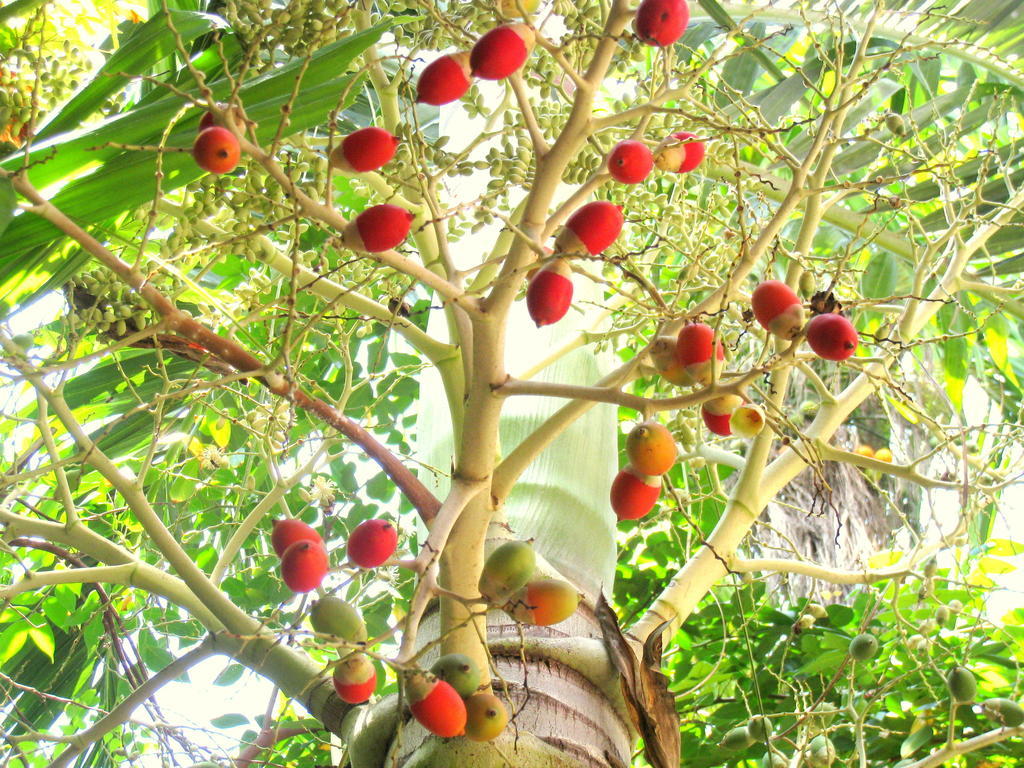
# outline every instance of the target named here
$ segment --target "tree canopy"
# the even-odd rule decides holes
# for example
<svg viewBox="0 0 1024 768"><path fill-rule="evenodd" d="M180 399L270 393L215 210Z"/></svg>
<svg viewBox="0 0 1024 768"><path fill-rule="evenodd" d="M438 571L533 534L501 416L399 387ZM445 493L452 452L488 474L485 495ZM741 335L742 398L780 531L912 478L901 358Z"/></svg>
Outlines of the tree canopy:
<svg viewBox="0 0 1024 768"><path fill-rule="evenodd" d="M285 765L832 766L1017 766L1024 758L1020 511L1024 233L1024 12L1014 0L776 2L541 0L459 3L442 0L156 0L135 4L16 0L0 7L0 597L0 766ZM480 671L479 695L493 691L513 717L493 742L443 734L416 710L437 656L459 653ZM271 682L272 695L199 724L164 717L159 690L201 663L220 663L217 689ZM506 541L529 542L529 566L514 587L480 578L489 554ZM371 703L352 706L338 678L374 669ZM272 520L301 520L315 531L290 546L272 540ZM356 608L354 624L316 624L332 597ZM547 623L541 589L563 590L569 616ZM359 545L350 538L375 526L398 539ZM425 96L438 61L447 98ZM493 29L511 50L484 61ZM687 11L670 41L666 18Z"/></svg>

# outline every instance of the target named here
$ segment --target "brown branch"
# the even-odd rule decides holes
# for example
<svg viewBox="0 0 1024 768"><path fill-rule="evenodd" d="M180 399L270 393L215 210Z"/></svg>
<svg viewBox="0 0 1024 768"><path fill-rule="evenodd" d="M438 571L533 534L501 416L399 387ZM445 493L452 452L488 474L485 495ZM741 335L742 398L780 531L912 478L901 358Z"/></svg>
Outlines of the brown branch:
<svg viewBox="0 0 1024 768"><path fill-rule="evenodd" d="M194 342L237 371L252 374L273 393L312 413L361 447L395 483L418 511L423 521L428 523L436 514L441 503L396 456L358 424L327 403L301 390L283 376L266 368L259 360L236 342L218 335L179 310L174 303L149 282L144 274L130 266L108 250L95 238L40 195L24 176L19 174L12 177L16 190L33 203L32 211L44 218L74 240L116 274L152 306L164 320L169 330Z"/></svg>
<svg viewBox="0 0 1024 768"><path fill-rule="evenodd" d="M247 768L257 761L262 752L280 742L296 736L315 732L317 730L307 726L283 727L272 726L261 731L254 743L247 746L233 759L233 768Z"/></svg>

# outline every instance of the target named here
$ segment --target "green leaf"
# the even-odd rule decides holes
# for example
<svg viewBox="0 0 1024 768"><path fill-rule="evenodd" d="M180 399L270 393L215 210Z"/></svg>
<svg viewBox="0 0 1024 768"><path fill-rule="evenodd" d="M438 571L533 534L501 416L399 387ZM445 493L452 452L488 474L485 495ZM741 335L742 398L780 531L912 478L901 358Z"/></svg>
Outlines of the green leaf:
<svg viewBox="0 0 1024 768"><path fill-rule="evenodd" d="M32 12L37 8L45 4L48 0L15 0L0 9L0 23L6 23L10 18L23 17Z"/></svg>
<svg viewBox="0 0 1024 768"><path fill-rule="evenodd" d="M0 177L0 235L1 237L13 218L16 207L16 194L13 186L13 182L7 177Z"/></svg>
<svg viewBox="0 0 1024 768"><path fill-rule="evenodd" d="M246 670L242 665L236 664L230 664L214 679L213 684L219 686L228 686L232 685L240 679Z"/></svg>
<svg viewBox="0 0 1024 768"><path fill-rule="evenodd" d="M900 747L900 754L902 758L908 758L924 746L932 741L934 735L930 726L926 725L911 733L903 742Z"/></svg>
<svg viewBox="0 0 1024 768"><path fill-rule="evenodd" d="M11 625L0 634L0 668L16 654L21 650L27 640L29 631L31 627L22 623Z"/></svg>
<svg viewBox="0 0 1024 768"><path fill-rule="evenodd" d="M244 715L236 713L232 713L213 718L210 722L213 727L220 729L224 729L242 726L250 723L249 718Z"/></svg>
<svg viewBox="0 0 1024 768"><path fill-rule="evenodd" d="M37 133L37 140L43 140L69 130L76 129L100 107L106 98L125 87L127 81L118 73L135 73L145 71L161 58L176 52L175 40L169 22L185 44L213 29L226 27L226 23L219 17L207 14L174 10L169 15L161 11L144 23L138 25L97 72L93 80L75 94Z"/></svg>
<svg viewBox="0 0 1024 768"><path fill-rule="evenodd" d="M891 296L896 292L899 264L896 256L888 252L883 251L879 253L872 253L867 267L861 279L861 289L865 297L878 299Z"/></svg>
<svg viewBox="0 0 1024 768"><path fill-rule="evenodd" d="M30 175L35 186L43 187L89 168L94 170L68 183L50 201L80 225L88 228L105 222L152 199L155 188L156 157L154 153L119 150L109 142L149 145L157 143L182 105L178 96L168 95L154 103L134 109L82 136L62 135L33 146L32 158L46 157L48 162L36 165ZM81 250L65 256L53 251L65 236L40 217L17 216L0 244L0 295L11 308L39 293L46 286L46 278L60 270L75 272L88 258ZM346 94L350 104L360 89L351 86L361 75L337 76L353 59L378 40L388 25L384 23L326 46L313 55L302 73L302 82L289 117L291 131L301 131L322 121L339 103L340 94ZM259 123L258 141L269 141L276 133L282 105L288 102L303 62L296 60L244 84L239 91L249 117ZM164 154L162 186L165 192L178 188L203 174L187 153ZM200 114L197 110L169 133L169 146L184 146L192 142ZM222 79L209 85L216 99L225 100L231 92L232 82ZM25 158L19 154L0 164L7 168L19 167ZM194 82L188 90L198 92Z"/></svg>
<svg viewBox="0 0 1024 768"><path fill-rule="evenodd" d="M967 358L969 351L966 339L962 337L953 337L944 341L942 345L947 395L958 409L962 406L962 395L967 375Z"/></svg>
<svg viewBox="0 0 1024 768"><path fill-rule="evenodd" d="M53 662L55 649L53 632L49 625L45 625L41 627L34 627L29 630L28 634L37 648Z"/></svg>
<svg viewBox="0 0 1024 768"><path fill-rule="evenodd" d="M138 646L141 659L151 671L158 672L172 662L174 658L152 631L145 630L139 633Z"/></svg>

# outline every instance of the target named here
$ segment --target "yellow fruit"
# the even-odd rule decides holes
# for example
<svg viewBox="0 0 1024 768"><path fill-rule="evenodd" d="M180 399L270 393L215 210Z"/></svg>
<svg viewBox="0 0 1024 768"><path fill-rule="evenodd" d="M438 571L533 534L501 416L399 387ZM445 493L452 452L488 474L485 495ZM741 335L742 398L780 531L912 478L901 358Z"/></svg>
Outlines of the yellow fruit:
<svg viewBox="0 0 1024 768"><path fill-rule="evenodd" d="M552 579L545 579L531 582L505 605L505 609L512 617L521 622L541 626L546 626L559 623L573 614L578 606L580 596L575 587L564 581Z"/></svg>
<svg viewBox="0 0 1024 768"><path fill-rule="evenodd" d="M885 447L882 447L875 451L874 455L874 459L888 463L891 463L893 459L893 455L889 449Z"/></svg>
<svg viewBox="0 0 1024 768"><path fill-rule="evenodd" d="M500 11L504 16L519 17L524 18L530 14L535 13L540 4L540 0L499 0L499 5Z"/></svg>
<svg viewBox="0 0 1024 768"><path fill-rule="evenodd" d="M508 721L508 714L506 708L498 697L489 693L476 693L465 700L467 715L467 719L465 727L465 734L468 739L480 742L490 741L496 738L504 729Z"/></svg>
<svg viewBox="0 0 1024 768"><path fill-rule="evenodd" d="M636 426L630 433L626 442L626 449L630 464L643 475L654 476L663 474L669 470L677 459L677 448L670 432L664 425L654 421L647 421Z"/></svg>
<svg viewBox="0 0 1024 768"><path fill-rule="evenodd" d="M855 448L854 453L861 456L869 458L875 458L875 451L871 446L867 445L859 445Z"/></svg>

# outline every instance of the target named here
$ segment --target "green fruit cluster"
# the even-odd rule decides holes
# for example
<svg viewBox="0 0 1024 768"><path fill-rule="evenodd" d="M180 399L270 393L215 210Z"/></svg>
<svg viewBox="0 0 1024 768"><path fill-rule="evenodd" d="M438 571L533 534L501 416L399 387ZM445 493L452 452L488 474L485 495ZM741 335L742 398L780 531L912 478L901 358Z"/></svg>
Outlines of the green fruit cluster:
<svg viewBox="0 0 1024 768"><path fill-rule="evenodd" d="M80 331L86 330L98 334L106 334L119 338L144 328L154 321L153 312L138 294L134 293L125 283L105 268L97 268L79 273L70 279L66 291L71 309L67 316L68 322Z"/></svg>

